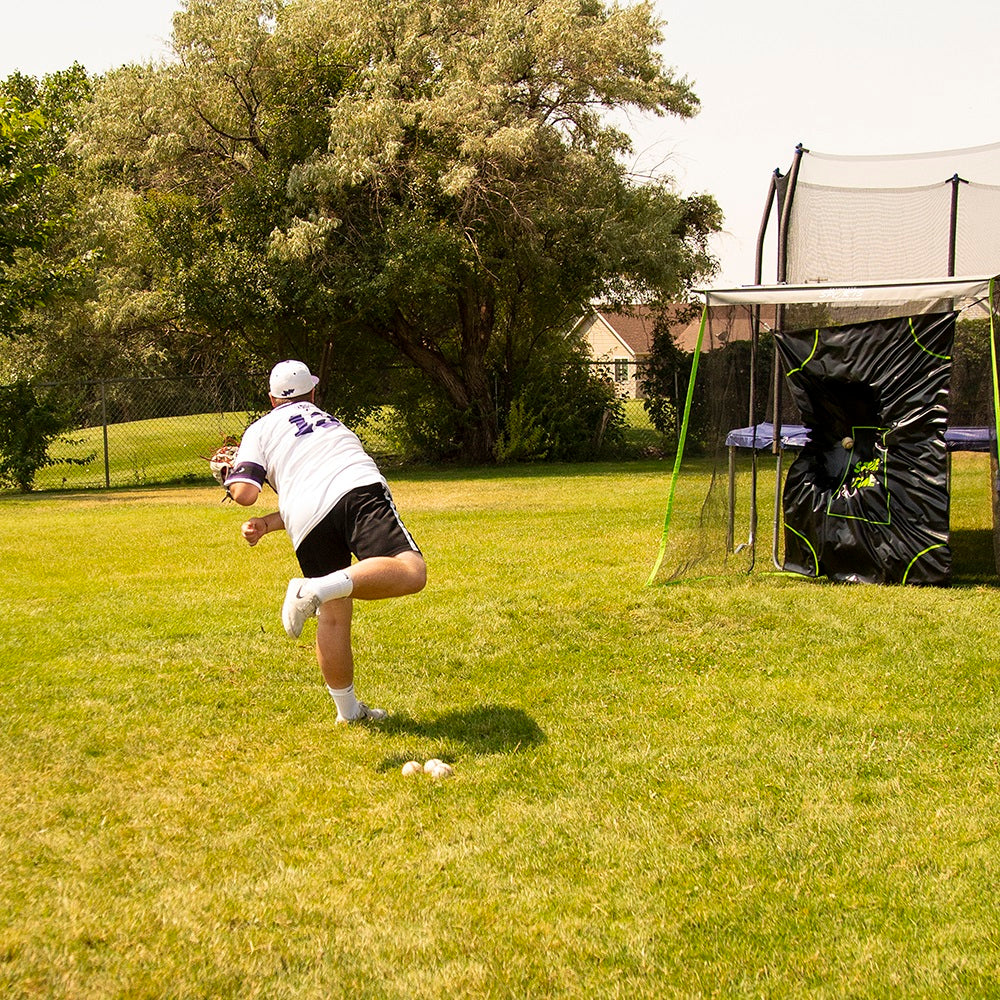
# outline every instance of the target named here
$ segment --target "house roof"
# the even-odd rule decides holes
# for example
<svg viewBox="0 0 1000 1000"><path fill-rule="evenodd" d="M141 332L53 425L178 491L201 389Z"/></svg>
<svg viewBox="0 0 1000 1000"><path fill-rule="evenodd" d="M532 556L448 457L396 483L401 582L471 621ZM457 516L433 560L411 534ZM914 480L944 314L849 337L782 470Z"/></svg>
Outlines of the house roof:
<svg viewBox="0 0 1000 1000"><path fill-rule="evenodd" d="M610 312L596 309L596 313L631 352L635 356L646 355L651 351L653 338L654 318L652 311L647 306L636 306L632 313Z"/></svg>
<svg viewBox="0 0 1000 1000"><path fill-rule="evenodd" d="M636 305L627 312L616 312L597 309L589 315L601 321L635 357L643 357L651 353L657 314L648 306ZM749 339L751 326L748 310L733 306L715 308L706 333L702 349L708 349L712 342ZM668 307L667 314L673 340L681 350L690 353L697 346L701 323L701 304L677 303ZM773 327L775 306L761 308L761 319L764 327Z"/></svg>
<svg viewBox="0 0 1000 1000"><path fill-rule="evenodd" d="M733 341L750 339L752 327L750 312L745 308L731 305L711 308L703 341L703 350ZM688 306L688 313L682 321L671 325L671 334L674 341L681 350L691 353L697 345L701 324L701 307L692 310ZM772 305L761 306L760 317L762 328L771 330L776 324L776 307Z"/></svg>
<svg viewBox="0 0 1000 1000"><path fill-rule="evenodd" d="M654 329L658 316L648 305L634 305L628 313L595 310L596 314L628 348L636 357L648 355L652 349ZM693 351L697 342L700 324L700 308L678 303L668 307L667 312L673 338L681 349L688 352Z"/></svg>

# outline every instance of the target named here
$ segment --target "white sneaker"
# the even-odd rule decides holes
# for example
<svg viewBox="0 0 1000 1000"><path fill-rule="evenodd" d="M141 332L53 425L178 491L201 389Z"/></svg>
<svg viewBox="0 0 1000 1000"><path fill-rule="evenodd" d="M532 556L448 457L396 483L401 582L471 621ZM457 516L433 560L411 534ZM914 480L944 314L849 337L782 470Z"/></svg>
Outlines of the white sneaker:
<svg viewBox="0 0 1000 1000"><path fill-rule="evenodd" d="M316 614L321 603L318 597L312 590L307 579L301 578L293 578L289 582L282 610L282 620L286 633L293 638L298 638L301 634L305 621Z"/></svg>
<svg viewBox="0 0 1000 1000"><path fill-rule="evenodd" d="M387 710L376 708L369 708L365 703L358 702L360 711L358 715L349 719L338 714L336 720L337 724L353 724L367 721L372 722L380 722L387 718L388 714Z"/></svg>

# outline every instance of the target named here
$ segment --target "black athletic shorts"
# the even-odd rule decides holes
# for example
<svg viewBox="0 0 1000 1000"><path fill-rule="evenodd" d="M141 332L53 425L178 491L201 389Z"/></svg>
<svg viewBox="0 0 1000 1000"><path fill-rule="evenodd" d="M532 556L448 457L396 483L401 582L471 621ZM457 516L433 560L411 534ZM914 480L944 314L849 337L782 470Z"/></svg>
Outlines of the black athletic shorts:
<svg viewBox="0 0 1000 1000"><path fill-rule="evenodd" d="M295 551L304 577L318 577L351 566L352 555L360 559L376 556L393 556L405 551L420 551L401 521L387 486L379 483L357 488L347 493L309 533Z"/></svg>

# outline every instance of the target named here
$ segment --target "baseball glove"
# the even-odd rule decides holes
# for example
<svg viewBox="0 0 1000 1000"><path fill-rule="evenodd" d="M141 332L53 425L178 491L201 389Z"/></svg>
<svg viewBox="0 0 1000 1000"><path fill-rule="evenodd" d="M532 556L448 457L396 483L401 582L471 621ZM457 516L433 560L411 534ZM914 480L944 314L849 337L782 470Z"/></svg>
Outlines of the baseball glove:
<svg viewBox="0 0 1000 1000"><path fill-rule="evenodd" d="M223 485L228 477L236 458L239 445L238 438L227 436L220 447L208 458L210 471L216 481Z"/></svg>

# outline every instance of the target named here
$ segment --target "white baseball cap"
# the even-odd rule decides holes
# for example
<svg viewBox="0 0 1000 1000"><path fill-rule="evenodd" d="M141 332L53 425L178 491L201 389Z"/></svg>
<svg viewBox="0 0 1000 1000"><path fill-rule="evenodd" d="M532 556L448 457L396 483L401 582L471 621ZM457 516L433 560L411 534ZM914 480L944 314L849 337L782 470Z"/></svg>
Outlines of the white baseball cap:
<svg viewBox="0 0 1000 1000"><path fill-rule="evenodd" d="M302 362L295 360L286 360L275 365L270 374L269 390L272 397L286 399L306 395L317 385L319 378L311 374L308 367Z"/></svg>

